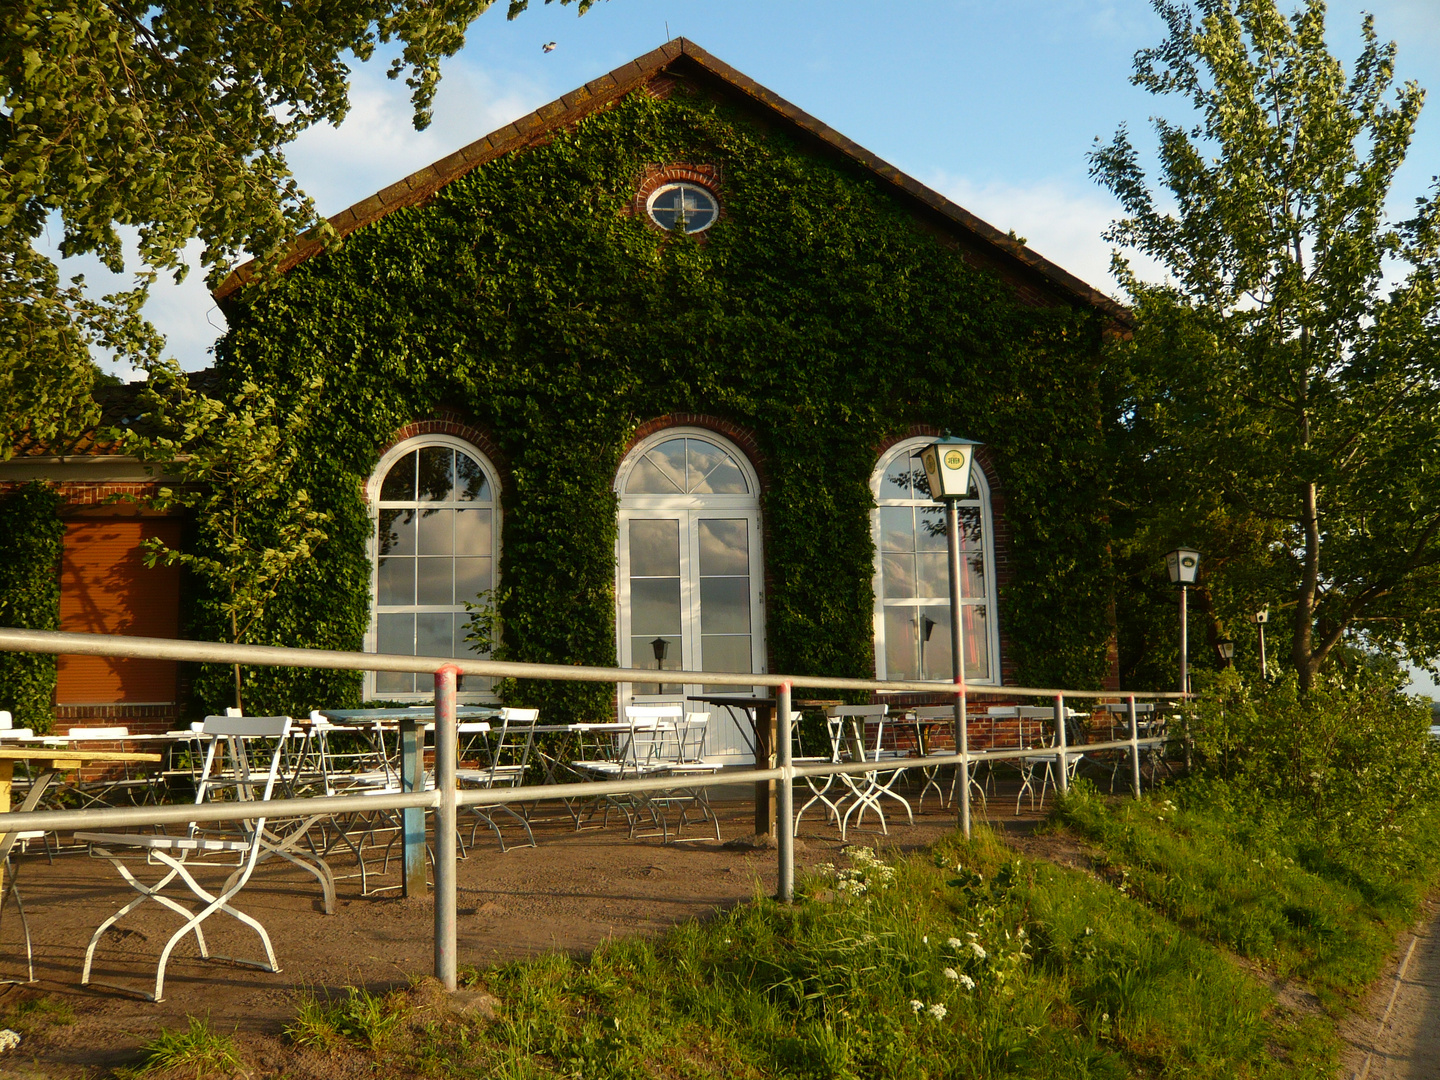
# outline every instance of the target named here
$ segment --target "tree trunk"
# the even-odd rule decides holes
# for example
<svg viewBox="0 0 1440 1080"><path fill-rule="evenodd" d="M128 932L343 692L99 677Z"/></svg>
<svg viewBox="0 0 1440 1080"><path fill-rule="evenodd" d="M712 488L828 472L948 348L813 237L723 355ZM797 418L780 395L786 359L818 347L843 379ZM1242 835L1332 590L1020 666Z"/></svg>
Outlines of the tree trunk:
<svg viewBox="0 0 1440 1080"><path fill-rule="evenodd" d="M233 665L235 696L235 708L243 714L242 691L242 679L241 666L238 662ZM238 624L234 612L232 612L232 643L238 644Z"/></svg>
<svg viewBox="0 0 1440 1080"><path fill-rule="evenodd" d="M1316 670L1316 662L1312 649L1312 637L1320 568L1320 534L1318 524L1317 485L1312 481L1301 486L1302 512L1301 522L1305 540L1303 571L1295 608L1292 659L1297 675L1299 688L1302 694L1310 690Z"/></svg>

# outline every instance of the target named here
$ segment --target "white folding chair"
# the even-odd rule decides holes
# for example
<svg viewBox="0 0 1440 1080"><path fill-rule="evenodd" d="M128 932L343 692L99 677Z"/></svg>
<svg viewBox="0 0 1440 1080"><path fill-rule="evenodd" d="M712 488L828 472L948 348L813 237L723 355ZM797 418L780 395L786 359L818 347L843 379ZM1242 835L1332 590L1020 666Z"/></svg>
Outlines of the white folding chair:
<svg viewBox="0 0 1440 1080"><path fill-rule="evenodd" d="M129 987L101 983L157 1002L163 1000L165 970L175 946L188 935L194 933L202 959L223 959L273 972L280 970L267 931L258 920L232 906L230 901L245 887L266 844L263 808L253 817L230 823L232 830L222 835L208 835L198 823L191 822L186 836L79 832L75 839L88 843L93 857L106 858L139 896L105 919L93 934L86 951L80 984L89 985L95 951L106 931L149 899L181 916L184 924L168 939L158 959L154 995ZM256 717L210 716L204 722L203 731L210 739L194 803L229 801L263 803L271 799L292 721L288 716ZM201 924L215 913L223 911L256 932L264 948L265 960L212 956L206 944ZM234 856L233 866L220 889L208 889L197 880L193 870L217 865L201 862L200 855ZM163 867L163 874L153 885L141 882L125 863L143 856L147 864ZM177 879L200 901L192 908L163 893ZM253 766L268 757L268 767L262 772ZM123 848L139 849L132 856L115 853ZM258 750L255 744L273 741L272 748ZM223 757L228 752L230 768L223 768ZM215 868L225 870L233 864L224 861Z"/></svg>
<svg viewBox="0 0 1440 1080"><path fill-rule="evenodd" d="M533 742L533 728L538 719L539 709L504 707L493 721L458 724L459 736L475 735L474 743L486 756L488 762L476 768L457 768L457 779L461 786L486 789L519 787L523 785ZM506 803L488 807L468 806L463 811L475 818L470 837L470 846L474 847L476 831L483 823L494 831L503 854L507 849L504 837L493 816L497 812L508 814L525 830L530 847L536 846L529 822Z"/></svg>
<svg viewBox="0 0 1440 1080"><path fill-rule="evenodd" d="M3 921L4 906L13 901L21 922L27 961L27 980L0 979L0 985L32 983L36 981L34 971L32 942L28 920L17 884L17 861L14 856L16 846L24 850L30 841L45 839L46 835L42 830L21 831L6 839L10 842L3 861L4 891L0 898L0 921Z"/></svg>
<svg viewBox="0 0 1440 1080"><path fill-rule="evenodd" d="M594 725L595 730L611 736L607 749L598 757L582 757L571 762L571 768L580 775L599 781L616 781L637 778L650 778L664 775L670 766L663 759L664 741L675 729L684 705L666 705L627 706L624 723ZM646 793L600 796L585 820L589 820L603 807L602 826L608 823L610 807L618 809L626 818L630 838L635 838L637 821L640 811L647 812L663 837L667 835L667 827L657 807ZM576 730L583 738L587 725L576 725ZM582 819L576 814L577 830L582 826Z"/></svg>
<svg viewBox="0 0 1440 1080"><path fill-rule="evenodd" d="M876 763L897 760L908 755L902 752L884 748L883 743L887 704L862 706L831 706L826 711L835 759ZM851 816L856 815L856 825L862 821L866 810L872 810L879 820L882 832L888 835L888 826L879 802L883 796L895 799L906 810L909 821L913 826L913 814L907 800L891 789L903 770L895 769L886 775L879 771L857 774L839 774L853 801L841 816L840 829L842 841L846 838ZM867 737L868 724L876 725L873 743Z"/></svg>

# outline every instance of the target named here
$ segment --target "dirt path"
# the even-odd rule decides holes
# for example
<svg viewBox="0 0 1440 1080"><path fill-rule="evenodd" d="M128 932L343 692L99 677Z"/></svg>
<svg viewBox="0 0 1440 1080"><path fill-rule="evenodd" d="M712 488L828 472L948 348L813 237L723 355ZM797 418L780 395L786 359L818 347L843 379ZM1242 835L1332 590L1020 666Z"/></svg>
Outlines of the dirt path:
<svg viewBox="0 0 1440 1080"><path fill-rule="evenodd" d="M1426 914L1412 934L1402 935L1396 954L1363 1007L1343 1030L1348 1046L1341 1075L1346 1080L1440 1080L1440 895L1426 904Z"/></svg>

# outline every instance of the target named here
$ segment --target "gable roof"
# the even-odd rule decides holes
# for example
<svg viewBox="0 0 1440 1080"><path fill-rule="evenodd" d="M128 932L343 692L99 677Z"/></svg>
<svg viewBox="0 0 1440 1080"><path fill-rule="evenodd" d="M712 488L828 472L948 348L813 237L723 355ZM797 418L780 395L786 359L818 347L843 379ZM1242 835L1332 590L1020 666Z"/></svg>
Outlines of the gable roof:
<svg viewBox="0 0 1440 1080"><path fill-rule="evenodd" d="M341 238L402 208L424 202L441 188L489 161L544 139L552 130L567 127L623 97L664 73L700 73L858 165L904 196L934 213L974 260L1059 299L1092 307L1127 327L1132 322L1129 309L880 158L688 40L679 37L429 165L331 217L329 223ZM255 271L253 261L236 269L212 294L220 304L234 296ZM281 263L284 272L323 250L319 241L302 239Z"/></svg>

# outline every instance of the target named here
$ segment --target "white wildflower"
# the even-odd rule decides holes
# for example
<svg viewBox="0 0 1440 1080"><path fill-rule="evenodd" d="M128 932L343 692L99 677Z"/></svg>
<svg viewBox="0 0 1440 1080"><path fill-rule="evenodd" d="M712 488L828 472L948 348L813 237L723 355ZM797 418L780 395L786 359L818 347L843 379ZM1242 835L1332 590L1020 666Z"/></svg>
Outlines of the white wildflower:
<svg viewBox="0 0 1440 1080"><path fill-rule="evenodd" d="M949 948L957 950L961 948L963 944L959 938L951 937L947 941L947 945Z"/></svg>
<svg viewBox="0 0 1440 1080"><path fill-rule="evenodd" d="M0 1029L0 1053L6 1052L19 1046L21 1041L21 1037L18 1032L7 1028L5 1029Z"/></svg>
<svg viewBox="0 0 1440 1080"><path fill-rule="evenodd" d="M924 936L923 938L922 936L922 943L928 945L928 936Z"/></svg>
<svg viewBox="0 0 1440 1080"><path fill-rule="evenodd" d="M970 942L970 948L977 959L982 960L986 959L987 954L984 948L976 941Z"/></svg>
<svg viewBox="0 0 1440 1080"><path fill-rule="evenodd" d="M953 981L958 981L960 977L958 972L953 968L947 967L943 969L943 973L946 978Z"/></svg>
<svg viewBox="0 0 1440 1080"><path fill-rule="evenodd" d="M941 1003L934 1003L925 1011L933 1018L938 1021L943 1020L947 1012L946 1006Z"/></svg>
<svg viewBox="0 0 1440 1080"><path fill-rule="evenodd" d="M975 981L969 976L965 974L961 974L958 979L967 991L973 991L976 985Z"/></svg>
<svg viewBox="0 0 1440 1080"><path fill-rule="evenodd" d="M911 999L910 1004L913 1012L918 1014L926 1007L922 1001Z"/></svg>

